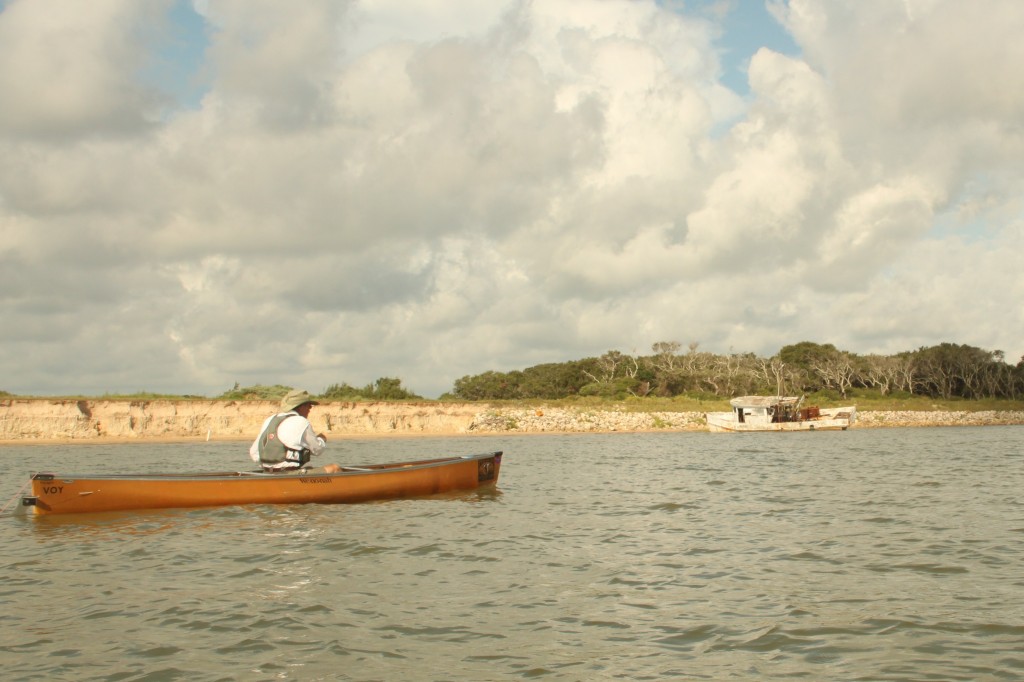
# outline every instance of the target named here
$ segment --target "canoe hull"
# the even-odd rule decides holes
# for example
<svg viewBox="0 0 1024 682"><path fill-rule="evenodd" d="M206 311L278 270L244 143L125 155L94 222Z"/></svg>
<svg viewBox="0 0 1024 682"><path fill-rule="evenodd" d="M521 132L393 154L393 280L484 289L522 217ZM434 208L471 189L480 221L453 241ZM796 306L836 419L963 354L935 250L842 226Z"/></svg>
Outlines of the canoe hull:
<svg viewBox="0 0 1024 682"><path fill-rule="evenodd" d="M274 474L239 472L200 474L173 474L82 476L41 473L31 477L32 496L23 498L22 503L36 514L62 514L150 509L204 507L255 504L340 504L424 496L445 492L471 490L498 483L502 452L485 454L348 468L334 474Z"/></svg>

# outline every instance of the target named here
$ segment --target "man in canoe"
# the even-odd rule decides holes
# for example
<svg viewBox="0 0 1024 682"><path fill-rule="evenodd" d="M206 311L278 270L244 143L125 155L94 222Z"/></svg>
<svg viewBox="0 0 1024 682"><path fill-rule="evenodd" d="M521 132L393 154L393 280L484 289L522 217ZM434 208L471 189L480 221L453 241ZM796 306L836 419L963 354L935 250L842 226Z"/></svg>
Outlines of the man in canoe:
<svg viewBox="0 0 1024 682"><path fill-rule="evenodd" d="M296 472L333 473L340 471L341 467L336 464L328 464L320 468L312 469L308 467L311 458L321 454L326 448L326 439L323 434L316 434L308 418L311 408L319 404L305 391L293 390L286 395L281 404L281 412L267 418L263 424L259 435L250 447L250 457L261 465L264 471L270 473L292 473Z"/></svg>

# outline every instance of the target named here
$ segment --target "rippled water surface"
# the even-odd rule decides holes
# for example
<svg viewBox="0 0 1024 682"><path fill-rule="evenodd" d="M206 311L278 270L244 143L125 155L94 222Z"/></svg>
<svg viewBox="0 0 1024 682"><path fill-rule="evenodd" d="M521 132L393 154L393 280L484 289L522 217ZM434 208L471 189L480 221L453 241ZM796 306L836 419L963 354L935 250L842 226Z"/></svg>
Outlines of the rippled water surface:
<svg viewBox="0 0 1024 682"><path fill-rule="evenodd" d="M350 506L266 506L59 517L3 516L0 520L3 553L0 559L0 671L9 680L644 680L667 679L952 680L1024 680L1024 427L861 430L807 434L722 434L686 433L355 440L333 444L332 459L351 464L504 449L501 478L496 491ZM52 470L76 473L249 468L244 443L0 447L9 475L0 487L0 505L15 497L30 472Z"/></svg>

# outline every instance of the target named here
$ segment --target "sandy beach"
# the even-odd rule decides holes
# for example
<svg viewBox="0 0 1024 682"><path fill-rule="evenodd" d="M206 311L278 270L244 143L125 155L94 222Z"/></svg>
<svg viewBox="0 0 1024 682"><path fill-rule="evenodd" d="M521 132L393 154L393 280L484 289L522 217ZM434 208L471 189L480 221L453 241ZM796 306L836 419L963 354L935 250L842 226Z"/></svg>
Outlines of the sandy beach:
<svg viewBox="0 0 1024 682"><path fill-rule="evenodd" d="M45 399L13 399L0 399L0 443L77 443L149 441L248 440L255 437L264 419L278 410L276 401L159 400L140 401ZM504 433L587 433L706 430L703 412L634 412L612 406L605 407L544 407L518 408L476 403L418 402L329 402L316 407L310 417L316 429L330 438L393 436L442 436ZM859 412L854 428L962 426L1024 424L1024 411L865 411Z"/></svg>

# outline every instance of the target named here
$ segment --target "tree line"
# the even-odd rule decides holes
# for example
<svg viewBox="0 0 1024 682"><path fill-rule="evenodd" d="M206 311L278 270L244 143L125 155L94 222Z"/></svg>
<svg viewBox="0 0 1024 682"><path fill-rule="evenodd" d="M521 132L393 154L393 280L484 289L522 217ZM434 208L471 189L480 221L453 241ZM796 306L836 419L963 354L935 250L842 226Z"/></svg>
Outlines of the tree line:
<svg viewBox="0 0 1024 682"><path fill-rule="evenodd" d="M619 400L629 397L686 397L711 400L746 395L785 395L822 393L844 399L855 389L871 390L883 397L920 396L941 399L1024 399L1024 357L1015 366L1006 362L1002 351L988 351L973 346L945 343L890 355L860 355L825 344L806 341L782 347L774 356L764 357L751 353L716 354L700 350L698 343L692 343L684 350L678 342L653 343L650 355L632 355L612 349L600 356L558 363L548 363L509 372L490 371L457 379L451 391L441 396L442 400L484 401L541 399L546 400L591 396ZM382 377L360 388L345 383L329 385L317 398L327 401L367 401L424 400L395 377ZM236 385L215 398L223 400L279 400L293 388L281 385L259 385L243 387ZM180 397L141 393L127 397L150 399ZM0 389L0 397L16 397Z"/></svg>
<svg viewBox="0 0 1024 682"><path fill-rule="evenodd" d="M1015 365L1007 364L1002 351L989 351L967 345L946 343L890 355L860 355L828 345L805 341L783 347L777 354L767 358L751 353L716 354L699 350L699 343L691 343L685 351L679 342L660 342L653 344L649 355L632 355L612 349L600 356L559 363L550 363L508 372L489 371L456 379L452 392L441 397L466 400L560 399L575 396L596 396L618 399L634 396L729 398L740 395L796 395L824 392L845 399L853 389L869 389L890 397L902 395L950 399L1020 399L1024 393L1024 357Z"/></svg>
<svg viewBox="0 0 1024 682"><path fill-rule="evenodd" d="M400 378L390 377L381 377L374 382L361 387L354 387L345 382L328 386L321 394L313 396L326 401L357 401L420 400L424 398L402 387ZM241 387L237 381L233 388L216 397L222 400L281 400L293 387L281 385L258 385Z"/></svg>

